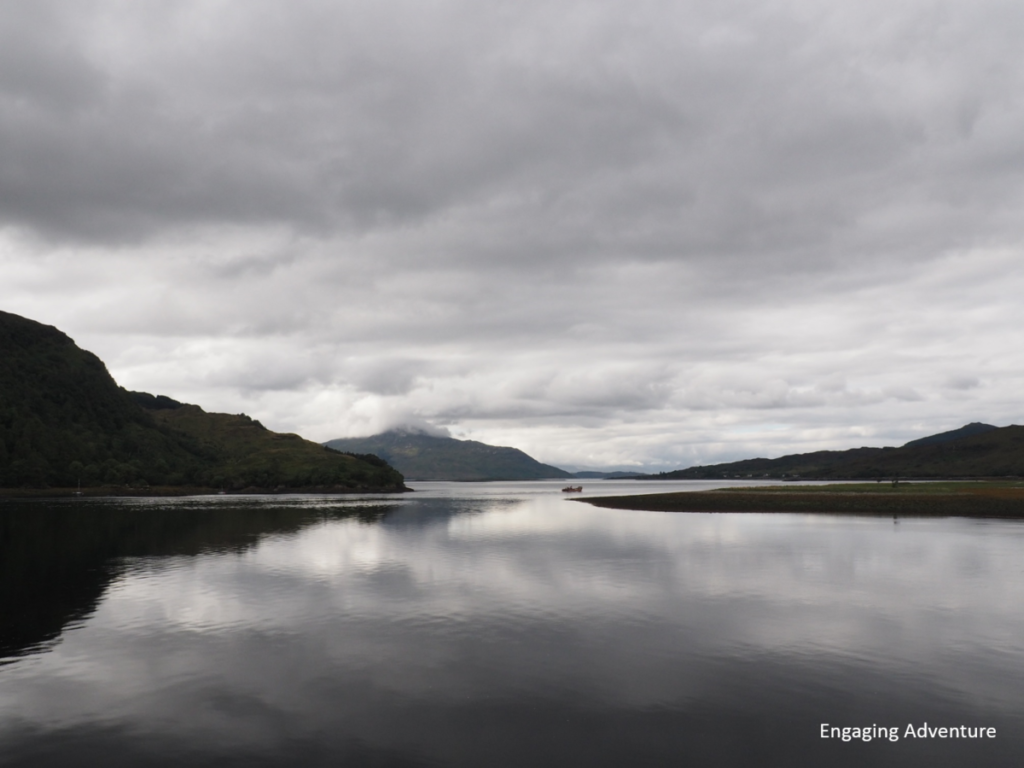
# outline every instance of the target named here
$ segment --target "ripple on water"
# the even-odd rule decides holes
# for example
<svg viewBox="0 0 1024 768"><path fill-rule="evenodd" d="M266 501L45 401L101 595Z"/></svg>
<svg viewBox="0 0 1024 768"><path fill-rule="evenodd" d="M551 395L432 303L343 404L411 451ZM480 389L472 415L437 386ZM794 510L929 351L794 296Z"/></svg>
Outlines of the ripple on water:
<svg viewBox="0 0 1024 768"><path fill-rule="evenodd" d="M9 583L34 592L18 604L23 642L0 668L0 759L11 765L45 764L73 764L85 754L127 754L134 765L237 760L288 766L299 751L322 764L547 765L679 764L699 753L712 765L874 764L1015 764L1024 753L1024 582L1019 578L1024 526L990 521L914 520L898 526L877 519L780 515L679 515L603 510L567 503L549 488L461 488L449 499L440 488L398 500L297 498L116 503L46 512L62 536L20 541L36 555L10 572ZM922 722L993 723L1002 734L995 746L956 745L935 752L932 744L836 745L816 738L818 723Z"/></svg>

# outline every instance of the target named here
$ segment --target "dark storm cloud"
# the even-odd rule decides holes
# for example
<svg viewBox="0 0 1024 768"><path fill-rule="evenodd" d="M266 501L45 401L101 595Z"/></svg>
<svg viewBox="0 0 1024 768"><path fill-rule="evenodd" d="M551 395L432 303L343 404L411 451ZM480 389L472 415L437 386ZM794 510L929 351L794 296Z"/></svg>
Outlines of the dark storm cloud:
<svg viewBox="0 0 1024 768"><path fill-rule="evenodd" d="M1015 3L869 2L493 2L125 2L0 2L0 294L6 308L58 324L103 355L124 383L179 395L236 413L238 396L264 421L324 439L394 423L445 422L571 461L688 460L800 446L838 446L861 437L894 442L989 413L1006 421L1018 418L1020 261L1024 118L1023 10Z"/></svg>
<svg viewBox="0 0 1024 768"><path fill-rule="evenodd" d="M613 4L477 5L454 3L256 3L236 4L49 4L24 16L19 4L5 10L11 46L5 48L2 192L6 219L45 234L99 239L146 235L185 224L279 222L314 231L389 228L468 207L499 210L495 227L517 231L517 243L464 242L456 257L497 250L500 256L677 258L754 252L763 256L820 248L891 194L901 204L941 205L951 196L999 199L1001 174L962 177L964 161L985 159L967 139L992 112L989 80L1017 81L980 42L970 43L979 20L964 8L937 21L935 8L905 6L890 28L867 33L860 14L774 6L641 3L628 12ZM993 164L1021 163L1020 144L988 146ZM955 206L961 216L991 217L968 202ZM982 17L988 44L1007 35ZM955 60L957 78L942 79L947 54ZM833 27L853 22L851 37ZM924 171L931 189L919 189Z"/></svg>

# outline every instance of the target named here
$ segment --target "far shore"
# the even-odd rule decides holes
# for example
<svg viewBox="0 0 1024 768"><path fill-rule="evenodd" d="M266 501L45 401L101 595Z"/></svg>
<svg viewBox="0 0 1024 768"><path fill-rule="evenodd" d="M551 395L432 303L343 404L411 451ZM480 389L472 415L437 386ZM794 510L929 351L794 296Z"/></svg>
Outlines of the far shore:
<svg viewBox="0 0 1024 768"><path fill-rule="evenodd" d="M130 497L151 498L197 496L277 495L296 494L346 495L369 494L395 494L413 492L409 487L395 488L347 488L336 486L319 486L295 488L267 488L251 487L229 490L204 487L182 486L160 486L138 487L116 486L101 486L77 488L0 488L0 499L39 498L113 498Z"/></svg>
<svg viewBox="0 0 1024 768"><path fill-rule="evenodd" d="M678 492L643 495L579 498L573 500L601 507L642 511L726 513L793 513L848 514L905 517L969 517L1024 518L1024 481L968 482L901 483L897 485L870 483L804 486L770 486L750 488L725 488L708 491Z"/></svg>

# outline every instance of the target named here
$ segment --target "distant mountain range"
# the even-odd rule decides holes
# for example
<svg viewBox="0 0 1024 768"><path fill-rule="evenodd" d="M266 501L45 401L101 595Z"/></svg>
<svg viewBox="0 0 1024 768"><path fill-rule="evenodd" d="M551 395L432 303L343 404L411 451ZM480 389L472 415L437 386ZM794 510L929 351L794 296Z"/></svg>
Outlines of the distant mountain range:
<svg viewBox="0 0 1024 768"><path fill-rule="evenodd" d="M376 456L346 455L293 435L274 433L245 415L216 414L161 396L129 392L118 386L98 357L81 349L60 330L10 313L0 312L0 488L95 488L143 490L154 486L201 489L268 491L288 490L351 491L404 491L402 476Z"/></svg>
<svg viewBox="0 0 1024 768"><path fill-rule="evenodd" d="M640 476L644 473L633 471L609 471L584 470L580 471L575 471L570 473L573 478L580 479L632 479Z"/></svg>
<svg viewBox="0 0 1024 768"><path fill-rule="evenodd" d="M537 461L522 451L514 448L494 446L475 441L428 435L424 431L396 429L368 437L335 439L324 444L334 449L364 454L374 454L385 460L410 480L484 481L489 480L531 480L575 477L572 473Z"/></svg>
<svg viewBox="0 0 1024 768"><path fill-rule="evenodd" d="M416 480L516 480L629 477L630 472L571 472L539 462L518 449L430 435L414 430L394 430L370 437L336 439L322 446L294 435L274 433L243 414L217 414L162 396L127 391L116 384L98 357L82 349L58 329L0 311L0 488L114 488L139 490L154 486L237 490L403 491L403 475ZM639 476L656 479L790 478L975 477L1024 476L1024 427L971 423L959 429L911 441L900 448L861 448L755 459Z"/></svg>
<svg viewBox="0 0 1024 768"><path fill-rule="evenodd" d="M893 477L935 478L1024 476L1024 426L999 427L975 422L960 428L911 441L899 448L878 448L864 447L841 451L824 451L789 455L774 459L758 458L707 466L700 466L652 475L642 475L641 479L715 479L738 478L811 479L873 479Z"/></svg>

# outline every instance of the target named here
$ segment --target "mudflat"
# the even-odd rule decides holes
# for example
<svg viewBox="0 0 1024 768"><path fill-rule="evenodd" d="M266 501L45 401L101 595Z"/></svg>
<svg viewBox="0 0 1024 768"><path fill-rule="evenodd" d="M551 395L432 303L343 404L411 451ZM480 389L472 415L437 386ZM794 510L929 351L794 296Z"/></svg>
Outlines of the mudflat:
<svg viewBox="0 0 1024 768"><path fill-rule="evenodd" d="M824 485L790 485L743 488L727 488L705 491L573 499L602 507L651 511L720 513L725 512L854 514L908 516L1024 518L1024 481L988 481L952 482L859 483Z"/></svg>

